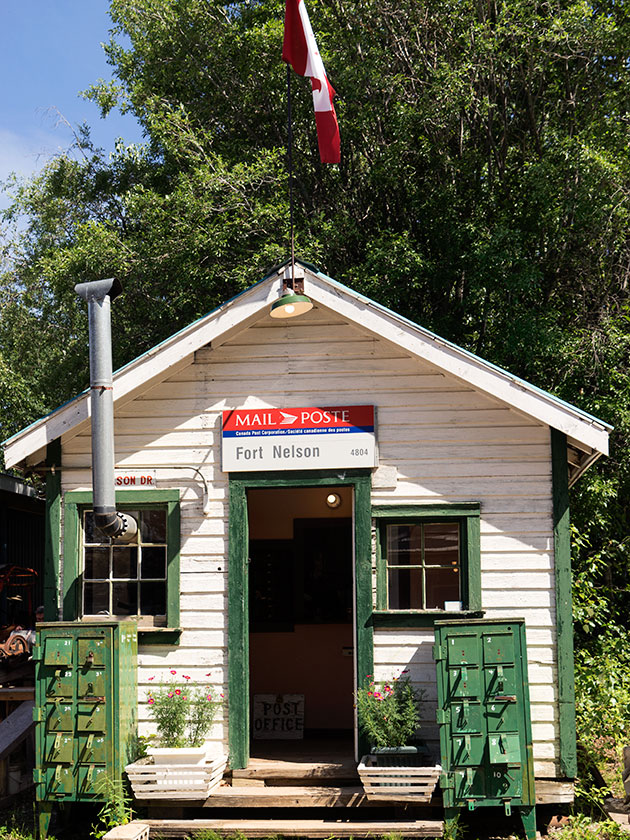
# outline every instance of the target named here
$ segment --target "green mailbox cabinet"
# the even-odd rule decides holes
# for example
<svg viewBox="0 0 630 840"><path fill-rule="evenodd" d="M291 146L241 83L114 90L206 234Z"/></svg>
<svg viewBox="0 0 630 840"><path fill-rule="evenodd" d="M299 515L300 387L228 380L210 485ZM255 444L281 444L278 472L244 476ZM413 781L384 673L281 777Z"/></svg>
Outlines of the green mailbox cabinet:
<svg viewBox="0 0 630 840"><path fill-rule="evenodd" d="M535 837L535 800L531 724L524 620L481 620L436 622L434 654L437 666L438 711L442 772L440 781L447 818L455 816L461 808L473 809L484 806L502 806L509 815L513 806L518 808L528 837Z"/></svg>
<svg viewBox="0 0 630 840"><path fill-rule="evenodd" d="M122 779L125 765L133 760L137 729L137 623L128 621L106 622L58 622L39 625L33 656L36 662L36 700L34 714L36 725L36 767L34 773L37 800L43 804L42 810L56 802L92 802L104 799L103 775L113 779Z"/></svg>

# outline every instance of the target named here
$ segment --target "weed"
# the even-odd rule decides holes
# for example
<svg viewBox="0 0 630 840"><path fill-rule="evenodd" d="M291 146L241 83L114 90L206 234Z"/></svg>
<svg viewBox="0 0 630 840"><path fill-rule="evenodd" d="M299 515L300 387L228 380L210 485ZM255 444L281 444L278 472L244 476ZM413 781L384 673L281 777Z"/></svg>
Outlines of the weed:
<svg viewBox="0 0 630 840"><path fill-rule="evenodd" d="M623 828L615 822L609 819L598 822L594 822L587 816L583 814L577 814L570 817L568 825L560 829L550 829L549 836L555 840L625 840L627 835Z"/></svg>
<svg viewBox="0 0 630 840"><path fill-rule="evenodd" d="M107 776L102 776L98 784L98 793L104 797L104 802L97 815L99 823L92 827L92 836L98 840L112 828L129 823L133 817L133 811L131 805L131 798L128 794L123 779L112 779Z"/></svg>

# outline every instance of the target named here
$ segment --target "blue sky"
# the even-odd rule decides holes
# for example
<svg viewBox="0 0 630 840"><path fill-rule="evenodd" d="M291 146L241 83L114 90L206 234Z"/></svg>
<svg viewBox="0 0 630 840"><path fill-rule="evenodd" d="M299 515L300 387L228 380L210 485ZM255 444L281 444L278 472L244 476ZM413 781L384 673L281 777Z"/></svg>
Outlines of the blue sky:
<svg viewBox="0 0 630 840"><path fill-rule="evenodd" d="M79 96L79 92L100 78L110 79L112 74L100 43L109 41L108 32L112 25L108 15L109 0L0 0L0 181L4 181L12 170L25 176L38 170L55 154L70 147L73 139L71 128L85 121L91 128L93 140L107 151L111 151L118 136L129 142L139 142L142 138L140 128L132 117L113 113L103 121L96 106ZM6 197L0 195L0 206L6 206Z"/></svg>

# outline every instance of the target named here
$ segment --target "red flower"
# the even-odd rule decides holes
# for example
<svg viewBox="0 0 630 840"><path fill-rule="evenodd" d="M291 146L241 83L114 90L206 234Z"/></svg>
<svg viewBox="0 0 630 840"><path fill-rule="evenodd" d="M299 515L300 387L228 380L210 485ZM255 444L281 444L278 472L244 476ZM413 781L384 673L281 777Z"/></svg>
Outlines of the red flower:
<svg viewBox="0 0 630 840"><path fill-rule="evenodd" d="M150 681L154 680L154 676L149 676L151 677L148 677L149 682Z"/></svg>
<svg viewBox="0 0 630 840"><path fill-rule="evenodd" d="M181 695L181 690L179 689L175 689L175 692L173 692L177 695Z"/></svg>
<svg viewBox="0 0 630 840"><path fill-rule="evenodd" d="M191 678L190 676L186 675L182 675L185 680L190 680Z"/></svg>
<svg viewBox="0 0 630 840"><path fill-rule="evenodd" d="M149 704L154 704L154 702L155 702L153 697L150 697L148 701Z"/></svg>
<svg viewBox="0 0 630 840"><path fill-rule="evenodd" d="M170 672L173 676L174 675L177 673L176 670L170 670Z"/></svg>
<svg viewBox="0 0 630 840"><path fill-rule="evenodd" d="M209 672L204 675L207 677L211 676L211 672Z"/></svg>

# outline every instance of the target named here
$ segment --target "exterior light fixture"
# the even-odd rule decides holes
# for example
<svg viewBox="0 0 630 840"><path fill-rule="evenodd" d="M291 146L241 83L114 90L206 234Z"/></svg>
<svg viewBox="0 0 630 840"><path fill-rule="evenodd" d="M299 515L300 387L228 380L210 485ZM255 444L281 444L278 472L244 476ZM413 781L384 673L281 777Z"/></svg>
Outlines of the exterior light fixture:
<svg viewBox="0 0 630 840"><path fill-rule="evenodd" d="M303 277L296 277L294 267L289 278L286 272L284 278L281 297L273 303L270 312L270 317L278 319L283 319L295 317L310 311L313 307L312 301L304 293L304 281Z"/></svg>
<svg viewBox="0 0 630 840"><path fill-rule="evenodd" d="M335 493L329 493L326 498L326 503L330 508L334 509L338 508L341 504L341 498L339 494Z"/></svg>

